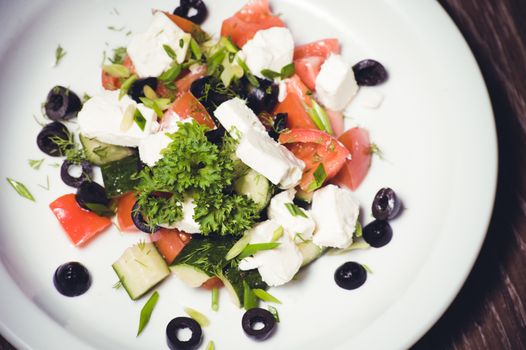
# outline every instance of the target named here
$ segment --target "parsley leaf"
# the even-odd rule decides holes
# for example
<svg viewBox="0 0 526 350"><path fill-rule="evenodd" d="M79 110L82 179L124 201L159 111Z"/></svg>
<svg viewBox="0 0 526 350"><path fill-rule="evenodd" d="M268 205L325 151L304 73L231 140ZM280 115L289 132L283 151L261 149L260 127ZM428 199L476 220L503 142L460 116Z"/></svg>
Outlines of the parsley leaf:
<svg viewBox="0 0 526 350"><path fill-rule="evenodd" d="M59 44L56 49L55 52L55 63L54 65L55 67L58 66L58 65L62 59L67 53Z"/></svg>

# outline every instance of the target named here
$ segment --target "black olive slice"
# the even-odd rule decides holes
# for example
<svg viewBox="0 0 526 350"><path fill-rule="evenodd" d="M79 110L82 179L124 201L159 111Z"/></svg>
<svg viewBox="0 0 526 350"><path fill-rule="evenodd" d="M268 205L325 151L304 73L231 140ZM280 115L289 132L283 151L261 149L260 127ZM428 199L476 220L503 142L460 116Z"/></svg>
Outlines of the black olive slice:
<svg viewBox="0 0 526 350"><path fill-rule="evenodd" d="M141 212L137 201L132 208L132 210L131 214L132 220L135 225L140 231L151 234L159 230L161 228L157 226L156 226L152 228L146 221L143 216Z"/></svg>
<svg viewBox="0 0 526 350"><path fill-rule="evenodd" d="M359 62L353 66L353 71L357 82L359 86L374 86L382 83L386 81L388 77L388 74L384 66L380 63L374 60L370 59L366 59Z"/></svg>
<svg viewBox="0 0 526 350"><path fill-rule="evenodd" d="M387 221L379 220L375 220L363 228L363 237L366 242L371 246L377 248L383 247L391 241L393 234L392 229L390 225Z"/></svg>
<svg viewBox="0 0 526 350"><path fill-rule="evenodd" d="M187 317L176 317L169 322L166 328L166 335L167 343L168 347L172 350L190 350L197 349L201 342L202 338L202 330L200 325L194 319ZM178 332L183 329L189 329L191 333L191 337L187 340L182 340L178 338Z"/></svg>
<svg viewBox="0 0 526 350"><path fill-rule="evenodd" d="M62 86L54 86L49 92L44 106L45 112L49 119L57 121L60 120L67 120L75 117L80 110L82 105L80 98L72 91Z"/></svg>
<svg viewBox="0 0 526 350"><path fill-rule="evenodd" d="M276 324L276 320L272 314L268 310L260 308L253 308L247 311L246 311L242 318L242 327L244 331L248 336L253 338L257 340L263 340L270 336L275 329ZM258 329L257 325L262 323L263 327L259 328Z"/></svg>
<svg viewBox="0 0 526 350"><path fill-rule="evenodd" d="M154 90L155 91L156 90L158 85L158 81L157 78L153 77L147 77L149 78L144 78L136 80L129 88L127 93L134 101L138 103L142 103L142 102L139 97L145 97L144 90L144 86L148 86Z"/></svg>
<svg viewBox="0 0 526 350"><path fill-rule="evenodd" d="M344 289L351 290L355 289L363 285L367 278L367 272L365 268L360 264L355 262L347 262L342 265L336 269L334 276L335 281L338 286Z"/></svg>
<svg viewBox="0 0 526 350"><path fill-rule="evenodd" d="M53 280L54 285L58 292L65 296L72 297L84 294L91 286L91 277L88 270L81 264L77 262L69 262L59 266L54 273Z"/></svg>
<svg viewBox="0 0 526 350"><path fill-rule="evenodd" d="M63 152L65 149L65 147L59 147L58 143L60 143L56 141L62 141L65 145L71 136L69 131L67 127L63 124L59 122L53 122L46 125L39 133L37 137L37 145L41 151L51 156L56 157L64 156ZM72 143L71 145L67 147L73 147Z"/></svg>
<svg viewBox="0 0 526 350"><path fill-rule="evenodd" d="M180 0L180 6L176 8L173 12L173 14L187 19L198 25L202 24L205 20L208 14L208 10L203 0ZM190 15L191 8L195 10L195 14Z"/></svg>
<svg viewBox="0 0 526 350"><path fill-rule="evenodd" d="M259 83L259 87L255 87L249 84L247 86L248 89L247 94L247 106L257 115L263 112L270 112L274 109L278 102L279 89L278 85L267 79L261 79L257 78Z"/></svg>
<svg viewBox="0 0 526 350"><path fill-rule="evenodd" d="M109 207L110 203L110 200L107 195L105 190L102 186L95 182L89 181L85 181L77 188L76 199L77 203L83 208L94 212L94 205L97 206Z"/></svg>
<svg viewBox="0 0 526 350"><path fill-rule="evenodd" d="M372 213L375 218L379 220L390 220L394 218L399 214L401 207L401 202L398 198L394 190L390 188L382 188L376 194L372 204Z"/></svg>
<svg viewBox="0 0 526 350"><path fill-rule="evenodd" d="M66 185L78 188L83 182L88 181L92 178L92 168L91 164L87 161L82 161L80 165L82 172L78 177L73 177L75 176L70 175L69 171L72 166L79 165L67 160L66 160L62 163L60 174L61 174L61 178Z"/></svg>

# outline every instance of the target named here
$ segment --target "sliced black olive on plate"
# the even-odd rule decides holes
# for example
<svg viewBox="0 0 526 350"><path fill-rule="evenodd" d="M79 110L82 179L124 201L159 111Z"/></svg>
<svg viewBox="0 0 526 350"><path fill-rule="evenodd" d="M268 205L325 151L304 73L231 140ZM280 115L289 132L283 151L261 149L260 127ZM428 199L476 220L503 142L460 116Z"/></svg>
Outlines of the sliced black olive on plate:
<svg viewBox="0 0 526 350"><path fill-rule="evenodd" d="M62 86L54 86L49 92L44 106L45 112L49 119L57 121L60 120L67 120L76 116L82 105L80 98L72 91Z"/></svg>
<svg viewBox="0 0 526 350"><path fill-rule="evenodd" d="M64 156L64 152L66 148L70 148L74 145L67 143L70 139L71 135L67 127L63 124L59 122L53 122L46 125L39 133L37 137L37 145L41 151L51 156L57 157Z"/></svg>
<svg viewBox="0 0 526 350"><path fill-rule="evenodd" d="M345 263L336 269L334 276L335 281L338 286L344 289L351 290L358 288L364 284L367 278L367 272L365 268L361 264L354 262L350 261Z"/></svg>
<svg viewBox="0 0 526 350"><path fill-rule="evenodd" d="M180 0L180 6L176 8L173 12L173 14L187 19L198 25L202 24L205 20L208 14L208 10L205 4L202 0ZM194 12L194 14L191 13Z"/></svg>
<svg viewBox="0 0 526 350"><path fill-rule="evenodd" d="M94 212L99 215L104 216L110 216L111 208L110 209L111 201L107 195L105 188L95 182L87 180L81 183L77 190L76 197L75 197L78 204L83 208Z"/></svg>
<svg viewBox="0 0 526 350"><path fill-rule="evenodd" d="M276 320L272 313L265 309L259 308L253 308L247 311L246 311L242 318L242 327L244 331L248 336L257 340L263 340L270 336L275 329L276 324Z"/></svg>
<svg viewBox="0 0 526 350"><path fill-rule="evenodd" d="M393 234L392 228L388 222L383 220L375 220L363 228L363 237L366 242L371 246L377 248L383 247L391 241Z"/></svg>
<svg viewBox="0 0 526 350"><path fill-rule="evenodd" d="M261 79L257 78L259 83L259 87L255 87L250 84L247 84L247 106L254 111L255 114L258 115L262 112L270 112L274 109L278 102L279 89L278 85L271 81L267 79Z"/></svg>
<svg viewBox="0 0 526 350"><path fill-rule="evenodd" d="M158 84L158 80L154 77L147 77L149 78L144 78L136 80L130 87L127 92L127 93L134 101L138 103L142 103L140 98L145 96L144 90L145 86L149 86L152 90L156 91Z"/></svg>
<svg viewBox="0 0 526 350"><path fill-rule="evenodd" d="M388 77L388 74L384 66L380 63L374 60L370 59L366 59L359 62L353 66L353 71L357 82L359 86L374 86L382 83L386 81Z"/></svg>
<svg viewBox="0 0 526 350"><path fill-rule="evenodd" d="M70 161L66 160L62 163L60 174L61 174L61 178L66 185L78 188L83 182L88 181L92 178L92 173L93 173L91 164L87 161L83 161L79 164L76 164ZM71 167L81 166L81 174L76 177L70 174Z"/></svg>
<svg viewBox="0 0 526 350"><path fill-rule="evenodd" d="M72 297L84 294L91 286L91 277L89 271L81 264L77 262L69 262L59 266L54 273L53 280L54 285L58 292L65 296Z"/></svg>
<svg viewBox="0 0 526 350"><path fill-rule="evenodd" d="M161 228L157 227L159 226L151 227L148 223L144 218L141 212L137 201L132 208L131 214L132 220L135 225L140 231L151 234L159 230Z"/></svg>
<svg viewBox="0 0 526 350"><path fill-rule="evenodd" d="M375 196L372 205L372 213L375 218L379 220L390 220L394 218L399 214L401 207L401 202L398 198L394 190L390 188L381 188Z"/></svg>
<svg viewBox="0 0 526 350"><path fill-rule="evenodd" d="M191 318L187 317L176 317L169 322L166 328L166 338L168 347L172 350L190 350L197 349L201 342L202 338L202 331L201 327L198 322ZM190 330L191 334L190 339L184 340L180 339L181 335L180 335L184 329Z"/></svg>

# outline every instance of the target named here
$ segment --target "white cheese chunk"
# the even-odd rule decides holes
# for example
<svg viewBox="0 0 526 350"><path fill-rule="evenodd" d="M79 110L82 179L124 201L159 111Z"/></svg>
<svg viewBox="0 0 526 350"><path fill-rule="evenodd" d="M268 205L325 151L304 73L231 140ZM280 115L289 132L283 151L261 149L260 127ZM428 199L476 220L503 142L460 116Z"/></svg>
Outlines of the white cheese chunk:
<svg viewBox="0 0 526 350"><path fill-rule="evenodd" d="M315 227L315 223L309 211L301 209L306 217L299 215L294 216L289 210L286 205L289 204L293 204L293 201L296 191L295 189L289 189L274 196L271 201L267 210L268 218L277 222L282 225L285 231L294 241L299 242L303 240L311 240Z"/></svg>
<svg viewBox="0 0 526 350"><path fill-rule="evenodd" d="M148 29L144 32L133 36L127 48L127 52L134 65L136 71L139 77L157 77L170 68L173 60L167 53L163 45L169 46L175 53L177 63L182 63L185 59L189 45L191 35L185 32L174 23L163 13L160 11L154 14L153 20Z"/></svg>
<svg viewBox="0 0 526 350"><path fill-rule="evenodd" d="M248 270L257 268L264 282L271 286L277 286L282 285L290 281L299 270L302 264L303 260L302 254L291 238L287 235L282 235L276 242L280 243L279 246L271 250L260 251L256 253L251 257L241 260L239 266L240 270ZM281 226L273 220L268 220L258 224L251 230L247 233L250 238L250 244L265 243L271 242L275 231Z"/></svg>
<svg viewBox="0 0 526 350"><path fill-rule="evenodd" d="M232 137L236 139L244 133L251 130L258 130L265 133L265 128L254 112L250 109L242 99L236 97L224 102L215 109L214 115L220 122L225 129L230 133Z"/></svg>
<svg viewBox="0 0 526 350"><path fill-rule="evenodd" d="M195 212L196 205L191 197L187 197L182 205L183 218L179 221L173 224L160 224L159 226L170 229L177 229L186 233L191 233L189 234L197 233L201 233L200 229L200 225L195 221L193 217Z"/></svg>
<svg viewBox="0 0 526 350"><path fill-rule="evenodd" d="M256 130L251 130L244 133L236 150L236 155L242 162L261 174L274 184L283 189L288 189L297 185L301 178L303 170L305 166L304 162L296 158L288 149L274 141L268 134L260 132Z"/></svg>
<svg viewBox="0 0 526 350"><path fill-rule="evenodd" d="M126 95L119 99L119 91L109 91L105 90L99 94L94 96L85 102L77 118L81 134L90 138L95 138L102 142L116 145L134 147L139 146L141 140L145 138L151 133L152 127L157 118L155 112L142 104L138 104ZM137 123L132 122L130 128L122 128L122 122L125 112L131 106L138 109L141 113L145 120L144 130L142 130Z"/></svg>
<svg viewBox="0 0 526 350"><path fill-rule="evenodd" d="M316 229L313 236L313 241L316 245L324 247L346 248L352 243L357 219L359 214L359 203L353 196L350 190L338 187L334 185L328 185L314 192L313 196L311 213L316 223Z"/></svg>
<svg viewBox="0 0 526 350"><path fill-rule="evenodd" d="M356 94L358 90L358 86L351 66L344 61L341 55L333 55L328 57L321 67L320 72L316 78L315 88L318 99L325 107L335 111L340 111L345 108Z"/></svg>
<svg viewBox="0 0 526 350"><path fill-rule="evenodd" d="M177 128L171 130L158 132L159 133L152 134L141 140L138 148L141 161L151 167L153 167L162 157L162 152L173 140L166 134L171 132L175 132Z"/></svg>
<svg viewBox="0 0 526 350"><path fill-rule="evenodd" d="M260 72L266 68L279 73L284 66L292 63L294 50L294 43L292 35L288 28L274 27L267 29L258 31L251 40L250 40L243 46L242 51L246 59L246 63L251 72L261 78L265 78Z"/></svg>

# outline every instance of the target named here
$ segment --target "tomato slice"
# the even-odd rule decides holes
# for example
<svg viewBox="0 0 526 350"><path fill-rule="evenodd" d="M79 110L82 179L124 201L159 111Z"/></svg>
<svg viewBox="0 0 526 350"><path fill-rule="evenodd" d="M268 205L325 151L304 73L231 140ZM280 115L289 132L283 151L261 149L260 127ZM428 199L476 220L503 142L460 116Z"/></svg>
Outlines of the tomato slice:
<svg viewBox="0 0 526 350"><path fill-rule="evenodd" d="M290 129L296 128L313 129L318 129L307 113L304 105L311 106L311 99L309 90L297 75L295 75L290 78L284 80L286 86L287 94L284 100L278 104L274 112L275 113L288 113L287 126Z"/></svg>
<svg viewBox="0 0 526 350"><path fill-rule="evenodd" d="M189 20L179 16L172 14L168 12L162 11L167 17L181 29L185 32L191 34L194 39L199 42L205 41L208 36L208 34L198 25Z"/></svg>
<svg viewBox="0 0 526 350"><path fill-rule="evenodd" d="M340 44L338 39L331 38L329 39L325 39L302 45L298 46L294 49L294 60L303 58L308 57L317 56L321 57L325 59L331 54L340 54L341 50Z"/></svg>
<svg viewBox="0 0 526 350"><path fill-rule="evenodd" d="M215 124L205 108L199 101L198 99L193 96L190 91L184 93L176 99L170 108L170 110L176 113L182 119L192 118L200 124L204 125L211 129L215 129Z"/></svg>
<svg viewBox="0 0 526 350"><path fill-rule="evenodd" d="M300 77L304 84L311 90L315 90L315 86L316 78L319 73L321 69L321 66L325 60L323 57L317 56L310 57L306 57L294 60L296 74Z"/></svg>
<svg viewBox="0 0 526 350"><path fill-rule="evenodd" d="M151 240L155 245L158 250L165 259L167 264L171 264L177 256L180 253L191 238L191 236L176 229L160 229L152 234L150 237Z"/></svg>
<svg viewBox="0 0 526 350"><path fill-rule="evenodd" d="M279 138L280 143L285 145L296 157L304 161L306 166L300 184L300 188L305 191L308 191L311 184L314 180L314 173L320 163L323 164L324 169L327 176L326 180L330 179L338 173L347 159L350 153L337 139L320 130L310 129L293 129L288 132L282 133Z"/></svg>
<svg viewBox="0 0 526 350"><path fill-rule="evenodd" d="M366 176L371 164L371 146L368 131L361 128L356 127L348 130L337 139L344 144L346 148L350 151L351 159L347 160L338 174L333 178L331 182L340 186L345 186L352 190L357 189Z"/></svg>
<svg viewBox="0 0 526 350"><path fill-rule="evenodd" d="M135 193L131 192L122 196L118 199L117 214L117 218L119 229L122 231L138 231L138 230L134 223L132 219L132 209L136 201Z"/></svg>
<svg viewBox="0 0 526 350"><path fill-rule="evenodd" d="M79 206L75 198L75 194L65 194L48 205L62 226L69 238L75 246L79 246L83 245L111 225L111 220L108 218L99 216L92 212L84 209Z"/></svg>
<svg viewBox="0 0 526 350"><path fill-rule="evenodd" d="M223 282L216 276L214 276L209 279L202 284L201 287L207 290L211 290L215 288L220 288L223 286Z"/></svg>
<svg viewBox="0 0 526 350"><path fill-rule="evenodd" d="M193 82L205 76L207 71L207 67L203 65L202 66L198 66L193 72L190 72L175 82L177 94L180 95L185 92L189 91L191 86Z"/></svg>
<svg viewBox="0 0 526 350"><path fill-rule="evenodd" d="M268 0L251 0L231 17L223 21L221 29L221 36L230 37L235 44L239 47L241 47L249 40L253 38L257 31L274 27L285 27L285 23L277 16L274 16L271 11L269 5Z"/></svg>

